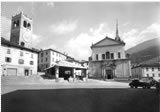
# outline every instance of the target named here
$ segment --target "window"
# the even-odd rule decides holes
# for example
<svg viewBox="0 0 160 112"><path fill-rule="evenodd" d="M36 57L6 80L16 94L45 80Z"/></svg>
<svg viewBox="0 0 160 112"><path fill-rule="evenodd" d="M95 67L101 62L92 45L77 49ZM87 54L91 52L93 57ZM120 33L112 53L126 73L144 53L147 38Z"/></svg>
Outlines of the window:
<svg viewBox="0 0 160 112"><path fill-rule="evenodd" d="M159 76L160 78L160 74L159 72Z"/></svg>
<svg viewBox="0 0 160 112"><path fill-rule="evenodd" d="M148 68L146 68L146 71L148 71Z"/></svg>
<svg viewBox="0 0 160 112"><path fill-rule="evenodd" d="M58 53L56 55L58 58Z"/></svg>
<svg viewBox="0 0 160 112"><path fill-rule="evenodd" d="M46 65L46 69L48 67L47 63Z"/></svg>
<svg viewBox="0 0 160 112"><path fill-rule="evenodd" d="M9 57L7 57L6 56L5 61L9 63L10 61L11 63L11 58Z"/></svg>
<svg viewBox="0 0 160 112"><path fill-rule="evenodd" d="M149 77L149 74L147 74L147 77Z"/></svg>
<svg viewBox="0 0 160 112"><path fill-rule="evenodd" d="M158 68L158 71L160 71L160 68Z"/></svg>
<svg viewBox="0 0 160 112"><path fill-rule="evenodd" d="M33 54L31 54L31 58L33 58Z"/></svg>
<svg viewBox="0 0 160 112"><path fill-rule="evenodd" d="M45 54L41 53L41 57L43 57L43 55Z"/></svg>
<svg viewBox="0 0 160 112"><path fill-rule="evenodd" d="M46 55L48 55L48 52L46 50Z"/></svg>
<svg viewBox="0 0 160 112"><path fill-rule="evenodd" d="M106 59L110 59L110 52L106 52Z"/></svg>
<svg viewBox="0 0 160 112"><path fill-rule="evenodd" d="M25 46L25 43L23 42L21 42L21 46Z"/></svg>
<svg viewBox="0 0 160 112"><path fill-rule="evenodd" d="M17 23L17 28L19 25L19 21L18 19L16 25Z"/></svg>
<svg viewBox="0 0 160 112"><path fill-rule="evenodd" d="M16 28L17 26L16 21L14 21L13 24L13 28Z"/></svg>
<svg viewBox="0 0 160 112"><path fill-rule="evenodd" d="M154 68L152 68L152 71L154 71Z"/></svg>
<svg viewBox="0 0 160 112"><path fill-rule="evenodd" d="M23 52L21 50L20 52L20 56L23 56Z"/></svg>
<svg viewBox="0 0 160 112"><path fill-rule="evenodd" d="M23 25L26 29L27 25L27 22L25 21L24 20Z"/></svg>
<svg viewBox="0 0 160 112"><path fill-rule="evenodd" d="M54 55L54 52L51 53Z"/></svg>
<svg viewBox="0 0 160 112"><path fill-rule="evenodd" d="M48 58L46 58L46 63L48 60Z"/></svg>
<svg viewBox="0 0 160 112"><path fill-rule="evenodd" d="M114 53L111 53L111 59L114 59Z"/></svg>
<svg viewBox="0 0 160 112"><path fill-rule="evenodd" d="M18 63L20 64L24 64L24 60L23 59L19 59Z"/></svg>
<svg viewBox="0 0 160 112"><path fill-rule="evenodd" d="M52 58L52 62L54 62L54 58Z"/></svg>
<svg viewBox="0 0 160 112"><path fill-rule="evenodd" d="M43 59L41 59L41 63L43 63Z"/></svg>
<svg viewBox="0 0 160 112"><path fill-rule="evenodd" d="M33 65L35 63L32 61L30 61L30 65Z"/></svg>
<svg viewBox="0 0 160 112"><path fill-rule="evenodd" d="M155 74L153 72L152 76L155 77Z"/></svg>
<svg viewBox="0 0 160 112"><path fill-rule="evenodd" d="M7 49L7 54L11 54L11 49Z"/></svg>
<svg viewBox="0 0 160 112"><path fill-rule="evenodd" d="M31 24L29 22L27 25L28 29L31 29Z"/></svg>
<svg viewBox="0 0 160 112"><path fill-rule="evenodd" d="M96 54L96 60L98 60L98 54Z"/></svg>
<svg viewBox="0 0 160 112"><path fill-rule="evenodd" d="M102 54L102 59L105 59L105 54Z"/></svg>
<svg viewBox="0 0 160 112"><path fill-rule="evenodd" d="M119 51L118 54L118 58L121 58L121 55Z"/></svg>

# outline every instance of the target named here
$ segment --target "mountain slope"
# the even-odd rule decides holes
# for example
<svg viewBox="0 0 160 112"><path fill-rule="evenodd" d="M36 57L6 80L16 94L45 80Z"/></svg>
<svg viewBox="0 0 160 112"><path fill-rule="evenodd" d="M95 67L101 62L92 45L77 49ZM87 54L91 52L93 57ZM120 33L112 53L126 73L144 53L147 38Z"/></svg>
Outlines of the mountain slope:
<svg viewBox="0 0 160 112"><path fill-rule="evenodd" d="M134 47L127 50L126 52L129 54L130 54L130 58L132 63L140 63L146 61L147 61L156 57L160 56L160 44L158 38L154 38L156 39L149 40L137 45L137 46Z"/></svg>

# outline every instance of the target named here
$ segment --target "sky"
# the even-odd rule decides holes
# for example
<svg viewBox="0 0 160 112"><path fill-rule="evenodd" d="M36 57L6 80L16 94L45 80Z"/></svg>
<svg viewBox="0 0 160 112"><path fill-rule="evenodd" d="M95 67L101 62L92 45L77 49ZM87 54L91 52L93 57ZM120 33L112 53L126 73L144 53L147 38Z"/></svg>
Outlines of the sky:
<svg viewBox="0 0 160 112"><path fill-rule="evenodd" d="M116 19L118 19L119 31L119 35L126 44L124 49L126 50L142 42L155 38L160 38L160 2L104 2L44 2L33 2L1 2L1 36L9 40L10 38L11 17L21 12L21 11L33 20L33 24L32 41L33 47L40 49L46 49L51 48L67 54L79 60L88 60L88 57L91 56L91 50L90 46L95 43L99 41L107 36L114 39L116 30Z"/></svg>

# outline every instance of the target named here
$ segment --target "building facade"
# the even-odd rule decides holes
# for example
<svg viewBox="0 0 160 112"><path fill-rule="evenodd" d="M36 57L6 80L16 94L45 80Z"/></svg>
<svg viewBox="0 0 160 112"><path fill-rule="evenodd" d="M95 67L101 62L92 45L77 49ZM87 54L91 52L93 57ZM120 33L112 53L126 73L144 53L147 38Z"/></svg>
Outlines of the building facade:
<svg viewBox="0 0 160 112"><path fill-rule="evenodd" d="M11 24L11 28L10 41L7 40L3 38L1 40L1 50L3 51L2 54L2 75L6 76L7 75L26 76L37 74L37 65L38 55L38 51L33 48L32 47L32 20L26 16L21 12L21 13L16 15L12 17Z"/></svg>
<svg viewBox="0 0 160 112"><path fill-rule="evenodd" d="M118 25L117 23L116 35L115 39L112 39L106 36L105 38L100 41L96 43L91 46L92 54L90 59L89 60L89 77L103 78L107 79L120 78L129 78L131 75L130 61L126 56L124 48L125 44L120 38L118 34Z"/></svg>
<svg viewBox="0 0 160 112"><path fill-rule="evenodd" d="M41 50L39 51L38 60L38 67L39 71L43 71L47 68L55 65L56 63L57 62L61 60L63 60L67 59L67 55L64 54L58 51L51 49L47 49L45 50Z"/></svg>
<svg viewBox="0 0 160 112"><path fill-rule="evenodd" d="M158 64L142 64L132 67L132 76L136 78L149 77L160 77L160 64L156 63Z"/></svg>

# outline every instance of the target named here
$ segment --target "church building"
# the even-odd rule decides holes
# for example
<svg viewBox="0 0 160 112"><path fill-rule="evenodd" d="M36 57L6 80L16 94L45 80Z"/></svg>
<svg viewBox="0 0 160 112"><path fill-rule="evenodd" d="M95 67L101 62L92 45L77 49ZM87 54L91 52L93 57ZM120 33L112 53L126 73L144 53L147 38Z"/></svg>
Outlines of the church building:
<svg viewBox="0 0 160 112"><path fill-rule="evenodd" d="M99 78L108 79L124 78L127 79L131 76L131 70L130 61L126 56L124 48L125 47L125 43L120 37L118 31L118 22L116 25L116 35L115 39L110 38L107 36L103 39L96 43L91 46L92 54L89 60L89 77Z"/></svg>
<svg viewBox="0 0 160 112"><path fill-rule="evenodd" d="M2 70L2 75L4 76L8 75L23 76L27 76L35 74L37 74L37 68L38 52L36 49L32 48L32 19L28 17L21 12L21 13L18 14L14 16L12 16L11 25L10 41L5 39L6 38L1 37L1 46L2 54L1 58L2 66L1 64Z"/></svg>

